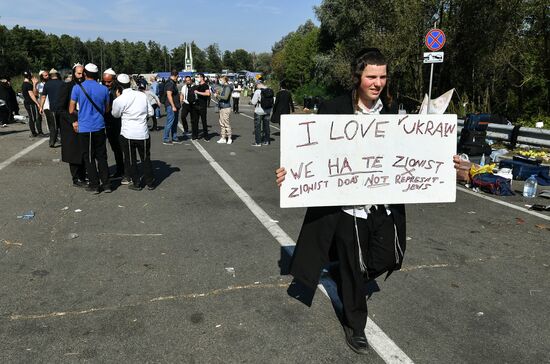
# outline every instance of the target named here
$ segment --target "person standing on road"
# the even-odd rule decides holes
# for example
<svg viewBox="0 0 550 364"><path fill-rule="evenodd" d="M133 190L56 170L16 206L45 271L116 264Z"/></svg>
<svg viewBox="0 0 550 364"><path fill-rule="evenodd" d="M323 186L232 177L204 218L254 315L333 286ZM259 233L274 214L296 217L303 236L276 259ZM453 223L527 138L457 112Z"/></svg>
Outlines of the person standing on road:
<svg viewBox="0 0 550 364"><path fill-rule="evenodd" d="M154 185L153 170L150 158L150 150L151 146L149 133L147 125L147 117L153 115L154 111L144 92L137 91L130 88L130 77L126 74L120 74L117 78L118 83L122 88L122 92L117 90L117 97L113 102L112 115L118 118L121 118L122 124L120 139L124 153L125 169L126 173L125 178L131 182L128 187L133 190L137 191L141 190L140 180L137 162L137 155L138 153L143 166L145 183L150 190L154 189ZM145 89L145 86L139 84L138 88Z"/></svg>
<svg viewBox="0 0 550 364"><path fill-rule="evenodd" d="M159 84L155 76L151 76L150 79L151 84L150 87L150 91L158 98L160 97L160 93ZM153 119L154 121L160 118L160 101L157 108L155 108L155 114ZM157 124L154 124L155 130L159 130L156 125Z"/></svg>
<svg viewBox="0 0 550 364"><path fill-rule="evenodd" d="M286 114L290 114L291 112L295 112L294 104L293 102L291 93L287 89L286 81L282 80L280 83L280 91L276 94L271 121L271 122L279 124L281 115Z"/></svg>
<svg viewBox="0 0 550 364"><path fill-rule="evenodd" d="M273 99L274 98L273 91L265 86L261 78L256 81L256 90L254 93L250 103L255 106L254 113L254 126L255 142L251 145L258 147L263 145L266 146L270 144L270 116L274 102Z"/></svg>
<svg viewBox="0 0 550 364"><path fill-rule="evenodd" d="M125 165L121 145L119 140L121 129L121 119L113 116L109 110L105 114L105 128L108 142L115 157L116 169L115 173L110 178L121 178L125 175L124 172ZM108 68L102 75L102 83L109 91L109 97L110 101L109 105L109 109L111 109L114 98L115 100L116 73L112 68Z"/></svg>
<svg viewBox="0 0 550 364"><path fill-rule="evenodd" d="M239 112L239 105L240 97L242 90L240 83L237 83L236 87L233 88L232 94L233 108L233 112L236 114L240 113Z"/></svg>
<svg viewBox="0 0 550 364"><path fill-rule="evenodd" d="M189 101L189 91L192 86L192 80L190 76L186 76L184 79L184 84L182 87L180 95L181 113L181 121L184 131L184 137L188 137L190 135L189 130L189 124L187 120L187 116L189 115L191 120L192 118L191 112L193 105ZM192 99L196 98L194 94L192 94Z"/></svg>
<svg viewBox="0 0 550 364"><path fill-rule="evenodd" d="M75 112L77 102L79 106L78 120L72 124L78 131L78 136L89 180L89 185L87 191L97 194L104 190L107 193L112 192L109 177L107 158L105 124L104 114L110 111L110 106L109 92L107 88L96 81L99 75L98 67L95 64L89 63L84 67L85 81L74 85L71 94L71 99L69 109L70 115Z"/></svg>
<svg viewBox="0 0 550 364"><path fill-rule="evenodd" d="M322 267L330 262L329 251L336 251L339 262L339 268L335 275L335 280L338 286L338 293L343 305L343 326L348 346L358 354L366 354L368 350L368 343L364 332L368 315L364 284L384 273L400 269L405 251L406 231L405 206L401 204L391 205L339 206L308 207L292 259L290 271L296 280L315 291ZM386 113L389 109L380 99L387 80L387 60L378 49L368 49L359 56L354 64L352 77L354 88L351 92L323 104L319 110L319 114L353 114L357 115ZM277 182L279 186L283 183L286 173L284 167L276 170Z"/></svg>
<svg viewBox="0 0 550 364"><path fill-rule="evenodd" d="M232 89L228 82L228 76L224 76L220 78L220 82L221 90L216 92L216 97L218 101L219 113L220 134L220 138L217 143L222 144L232 144L232 132L230 123L231 103L230 98L231 100Z"/></svg>
<svg viewBox="0 0 550 364"><path fill-rule="evenodd" d="M184 142L180 141L179 140L177 133L179 111L181 107L178 88L176 83L179 74L177 70L172 70L170 77L164 85L164 91L166 94L165 106L166 110L166 120L163 137L163 144L166 145L180 144Z"/></svg>
<svg viewBox="0 0 550 364"><path fill-rule="evenodd" d="M153 114L149 116L151 116L153 120L153 126L148 130L153 131L154 131L158 130L156 114L156 110L158 110L160 106L160 101L158 97L154 94L152 90L145 90L147 89L143 85L139 85L141 86L138 86L138 90L142 92L146 95L148 103L150 104L153 109Z"/></svg>
<svg viewBox="0 0 550 364"><path fill-rule="evenodd" d="M59 95L63 82L59 78L59 73L53 67L49 72L50 79L44 85L40 99L40 103L39 112L45 114L49 130L49 144L50 148L54 148L58 137L58 130L59 126L58 124L60 107L59 102ZM49 109L43 110L47 98L49 101Z"/></svg>
<svg viewBox="0 0 550 364"><path fill-rule="evenodd" d="M78 118L76 113L69 114L71 95L73 86L78 82L83 82L83 72L84 68L80 63L73 66L72 74L68 74L64 82L61 87L59 99L59 123L61 143L61 158L63 162L69 163L70 171L74 187L86 187L86 173L85 164L80 146L77 132L73 126L73 124Z"/></svg>
<svg viewBox="0 0 550 364"><path fill-rule="evenodd" d="M3 126L13 121L14 115L19 115L19 106L17 100L16 94L11 84L10 77L5 75L0 77L0 100L3 100L4 106L0 106L0 125Z"/></svg>
<svg viewBox="0 0 550 364"><path fill-rule="evenodd" d="M203 73L199 73L199 85L195 88L194 92L198 99L198 114L202 122L203 133L203 137L205 141L209 141L208 127L207 122L207 109L211 94L209 86Z"/></svg>
<svg viewBox="0 0 550 364"><path fill-rule="evenodd" d="M39 111L40 106L37 97L37 90L36 88L38 81L35 76L34 78L29 70L23 73L24 80L21 88L24 100L24 106L27 112L29 119L29 126L31 133L30 137L44 136L42 129L41 119Z"/></svg>

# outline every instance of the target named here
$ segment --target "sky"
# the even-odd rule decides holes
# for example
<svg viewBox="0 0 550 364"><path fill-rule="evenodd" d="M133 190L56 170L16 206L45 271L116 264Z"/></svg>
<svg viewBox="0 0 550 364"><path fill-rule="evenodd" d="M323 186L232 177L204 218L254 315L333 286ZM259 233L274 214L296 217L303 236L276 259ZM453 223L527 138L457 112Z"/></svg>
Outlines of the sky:
<svg viewBox="0 0 550 364"><path fill-rule="evenodd" d="M11 28L16 25L23 26L29 29L40 29L48 33L78 36L82 41L95 40L98 36L107 41L126 39L130 41L155 41L172 49L185 42L194 41L202 49L216 42L222 51L241 48L251 52L269 52L274 43L309 19L318 24L313 7L319 5L323 0L159 0L155 1L141 0L98 0L88 1L60 0L42 1L20 0L0 0L0 24Z"/></svg>

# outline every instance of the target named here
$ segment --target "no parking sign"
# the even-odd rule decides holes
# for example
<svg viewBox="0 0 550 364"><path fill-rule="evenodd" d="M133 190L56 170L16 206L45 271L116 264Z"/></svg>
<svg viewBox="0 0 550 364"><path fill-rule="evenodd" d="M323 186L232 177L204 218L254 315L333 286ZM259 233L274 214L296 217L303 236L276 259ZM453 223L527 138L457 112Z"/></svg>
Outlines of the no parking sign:
<svg viewBox="0 0 550 364"><path fill-rule="evenodd" d="M444 45L446 41L446 37L444 33L441 29L432 29L426 34L425 39L425 44L428 49L432 51L437 51L441 49Z"/></svg>

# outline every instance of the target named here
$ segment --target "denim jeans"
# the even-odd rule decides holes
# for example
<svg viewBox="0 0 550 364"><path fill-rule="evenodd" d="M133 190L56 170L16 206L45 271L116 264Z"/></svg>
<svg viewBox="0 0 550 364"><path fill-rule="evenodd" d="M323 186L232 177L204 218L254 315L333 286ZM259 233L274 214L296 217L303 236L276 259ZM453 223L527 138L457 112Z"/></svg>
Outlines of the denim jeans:
<svg viewBox="0 0 550 364"><path fill-rule="evenodd" d="M271 142L270 141L270 123L269 125L270 118L270 114L260 115L254 113L254 122L255 144L267 143Z"/></svg>
<svg viewBox="0 0 550 364"><path fill-rule="evenodd" d="M173 140L178 140L177 131L179 110L175 112L173 111L171 106L166 106L166 121L164 130L163 141L167 142L170 141L170 133Z"/></svg>

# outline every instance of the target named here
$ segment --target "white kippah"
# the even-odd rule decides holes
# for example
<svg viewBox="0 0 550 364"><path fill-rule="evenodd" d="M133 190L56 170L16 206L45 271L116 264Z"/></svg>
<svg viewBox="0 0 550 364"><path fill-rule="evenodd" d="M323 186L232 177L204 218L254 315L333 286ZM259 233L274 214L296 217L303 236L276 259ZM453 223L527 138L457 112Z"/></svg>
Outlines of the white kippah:
<svg viewBox="0 0 550 364"><path fill-rule="evenodd" d="M111 75L116 76L116 72L111 68L109 68L103 72L105 73L103 74L107 74Z"/></svg>
<svg viewBox="0 0 550 364"><path fill-rule="evenodd" d="M93 73L97 73L99 71L97 66L96 65L92 63L89 63L84 67L86 71Z"/></svg>
<svg viewBox="0 0 550 364"><path fill-rule="evenodd" d="M130 83L130 77L126 74L120 74L117 76L117 80L119 83L126 84Z"/></svg>

